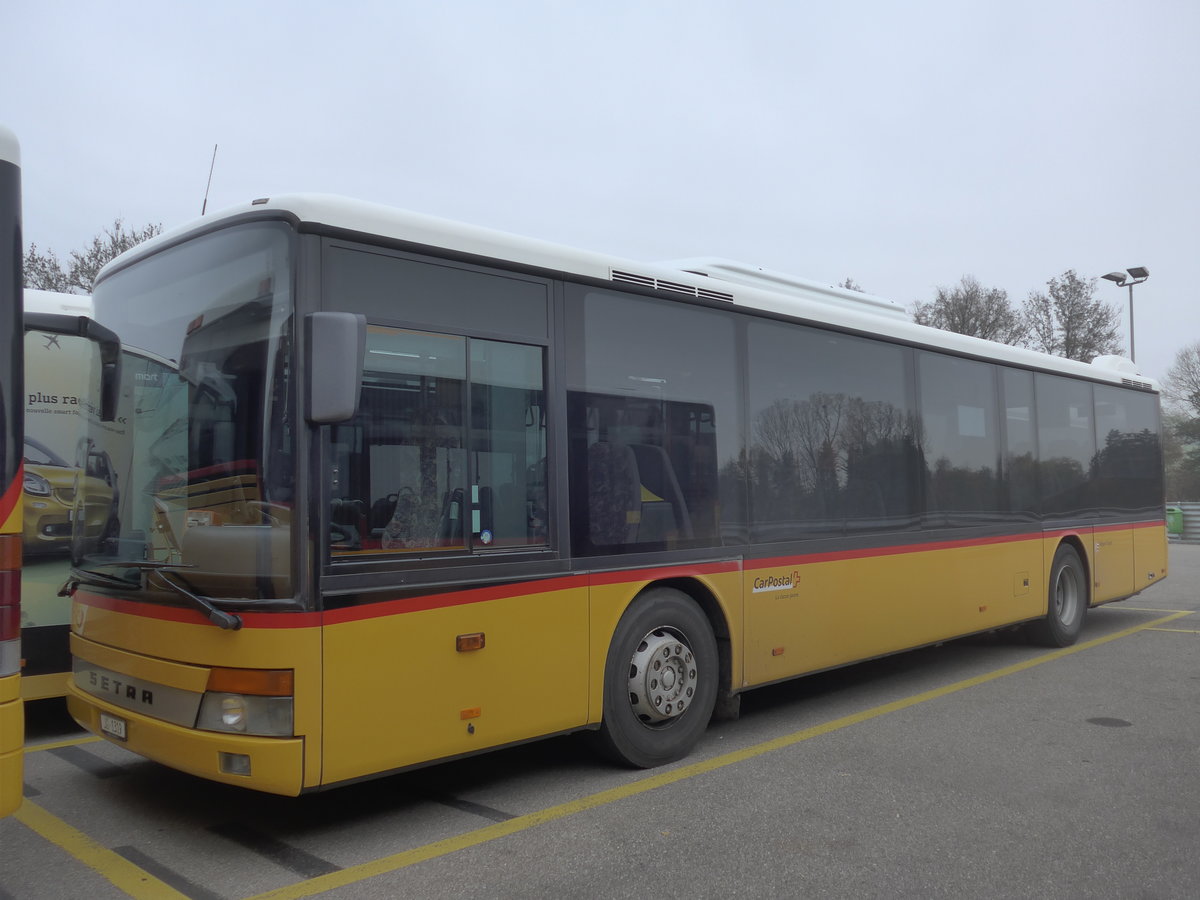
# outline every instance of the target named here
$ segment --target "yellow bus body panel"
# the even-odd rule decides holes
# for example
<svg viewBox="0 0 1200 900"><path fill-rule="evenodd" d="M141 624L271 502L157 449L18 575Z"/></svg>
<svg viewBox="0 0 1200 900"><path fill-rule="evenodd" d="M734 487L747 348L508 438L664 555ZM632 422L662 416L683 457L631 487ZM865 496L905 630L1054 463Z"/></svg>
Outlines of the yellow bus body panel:
<svg viewBox="0 0 1200 900"><path fill-rule="evenodd" d="M85 727L99 735L98 713L84 713L84 703L130 721L130 734L126 742L113 741L139 754L206 777L290 795L320 784L320 741L303 739L321 734L321 628L315 616L305 616L306 627L255 627L252 623L235 632L197 621L174 621L104 608L77 600L73 604L71 654L109 670L188 691L203 691L209 668L288 669L294 672L294 739L258 738L181 728L122 708L107 706L104 700L81 690L71 678L68 687L69 708ZM255 746L258 754L291 743L291 749L275 751L292 762L297 774L285 777L287 791L261 785L258 765L250 778L217 774L215 747L239 753L235 746ZM292 621L290 613L261 614L263 621L285 623ZM188 737L205 750L193 755Z"/></svg>
<svg viewBox="0 0 1200 900"><path fill-rule="evenodd" d="M20 806L23 796L23 767L24 713L20 695L20 676L13 675L0 678L0 816L9 815Z"/></svg>
<svg viewBox="0 0 1200 900"><path fill-rule="evenodd" d="M50 674L38 675L21 675L21 692L23 700L28 701L60 697L65 696L70 676L70 672L55 672Z"/></svg>
<svg viewBox="0 0 1200 900"><path fill-rule="evenodd" d="M1093 604L1099 604L1130 596L1143 586L1135 586L1134 555L1135 531L1134 527L1114 528L1097 528L1093 531L1092 552Z"/></svg>
<svg viewBox="0 0 1200 900"><path fill-rule="evenodd" d="M588 594L583 582L577 586L462 603L462 595L448 594L445 606L393 614L363 606L362 617L325 626L326 667L324 716L323 783L329 784L579 728L588 720ZM457 636L483 634L483 649L457 651Z"/></svg>
<svg viewBox="0 0 1200 900"><path fill-rule="evenodd" d="M763 684L989 629L1042 615L1046 608L1044 541L1036 537L1024 540L965 544L936 549L830 554L842 558L757 562L754 569L748 562L745 580L746 612L746 657L744 686Z"/></svg>
<svg viewBox="0 0 1200 900"><path fill-rule="evenodd" d="M149 759L162 762L178 770L212 780L272 793L295 796L303 789L305 738L267 738L202 731L157 720L108 703L92 695L83 693L73 682L69 687L67 697L68 710L79 723L95 734L101 734L100 715L104 712L126 721L128 740L113 742ZM250 756L252 768L250 776L231 775L219 769L219 755L223 752Z"/></svg>
<svg viewBox="0 0 1200 900"><path fill-rule="evenodd" d="M135 654L103 645L83 638L79 635L72 635L70 641L72 655L107 669L147 681L168 686L195 693L202 693L207 687L209 671L207 666L187 665L169 660Z"/></svg>
<svg viewBox="0 0 1200 900"><path fill-rule="evenodd" d="M1168 573L1168 538L1165 524L1160 523L1152 527L1143 527L1134 529L1134 574L1136 588L1140 590L1167 577Z"/></svg>

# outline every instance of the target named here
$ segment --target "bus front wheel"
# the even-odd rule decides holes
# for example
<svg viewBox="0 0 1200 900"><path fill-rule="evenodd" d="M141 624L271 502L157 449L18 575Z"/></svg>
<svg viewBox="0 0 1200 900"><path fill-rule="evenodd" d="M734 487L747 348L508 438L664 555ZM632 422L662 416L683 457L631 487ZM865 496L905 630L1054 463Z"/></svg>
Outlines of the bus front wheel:
<svg viewBox="0 0 1200 900"><path fill-rule="evenodd" d="M1088 604L1087 582L1083 565L1076 550L1070 544L1063 544L1058 547L1053 560L1049 582L1047 615L1042 619L1029 624L1028 633L1032 641L1043 646L1064 647L1074 644L1081 632Z"/></svg>
<svg viewBox="0 0 1200 900"><path fill-rule="evenodd" d="M614 633L606 661L602 723L598 735L599 749L608 757L631 766L648 768L674 761L688 754L698 741L710 720L717 692L718 654L714 634L706 616L686 594L668 587L649 590L635 600L622 617Z"/></svg>

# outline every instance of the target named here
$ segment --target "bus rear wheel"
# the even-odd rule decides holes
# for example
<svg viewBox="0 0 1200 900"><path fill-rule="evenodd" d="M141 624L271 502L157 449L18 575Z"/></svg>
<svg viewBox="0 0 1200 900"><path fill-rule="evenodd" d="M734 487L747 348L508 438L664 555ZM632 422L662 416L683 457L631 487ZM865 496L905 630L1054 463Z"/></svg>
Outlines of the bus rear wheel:
<svg viewBox="0 0 1200 900"><path fill-rule="evenodd" d="M1076 550L1070 544L1063 544L1058 547L1052 563L1048 593L1048 611L1044 618L1028 625L1028 635L1033 642L1044 646L1065 647L1074 644L1081 632L1088 605L1088 593L1084 567Z"/></svg>
<svg viewBox="0 0 1200 900"><path fill-rule="evenodd" d="M635 599L618 624L611 642L605 668L602 722L598 735L599 750L611 759L636 767L648 768L674 761L688 754L704 732L711 717L717 690L718 654L714 634L706 616L686 594L671 588L653 588Z"/></svg>

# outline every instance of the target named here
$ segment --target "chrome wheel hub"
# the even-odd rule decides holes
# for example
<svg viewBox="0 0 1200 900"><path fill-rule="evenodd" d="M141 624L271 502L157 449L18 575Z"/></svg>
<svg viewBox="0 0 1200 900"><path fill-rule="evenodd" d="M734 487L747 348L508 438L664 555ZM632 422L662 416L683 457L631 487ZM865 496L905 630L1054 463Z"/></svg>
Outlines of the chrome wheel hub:
<svg viewBox="0 0 1200 900"><path fill-rule="evenodd" d="M1059 621L1065 623L1072 622L1077 614L1080 603L1080 590L1074 572L1069 569L1063 569L1059 574L1055 585L1054 604L1056 616Z"/></svg>
<svg viewBox="0 0 1200 900"><path fill-rule="evenodd" d="M628 682L630 701L636 715L645 723L654 724L669 721L682 715L690 704L695 693L698 675L694 654L683 636L666 628L658 628L646 634L631 657Z"/></svg>

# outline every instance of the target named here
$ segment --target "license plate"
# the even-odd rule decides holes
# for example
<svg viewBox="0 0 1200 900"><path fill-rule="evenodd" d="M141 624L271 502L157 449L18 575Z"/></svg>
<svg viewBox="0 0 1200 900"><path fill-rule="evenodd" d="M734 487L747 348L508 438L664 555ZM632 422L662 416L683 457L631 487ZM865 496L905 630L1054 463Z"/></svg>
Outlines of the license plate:
<svg viewBox="0 0 1200 900"><path fill-rule="evenodd" d="M124 741L127 737L127 724L125 720L105 713L100 713L100 727L103 733L111 737Z"/></svg>

